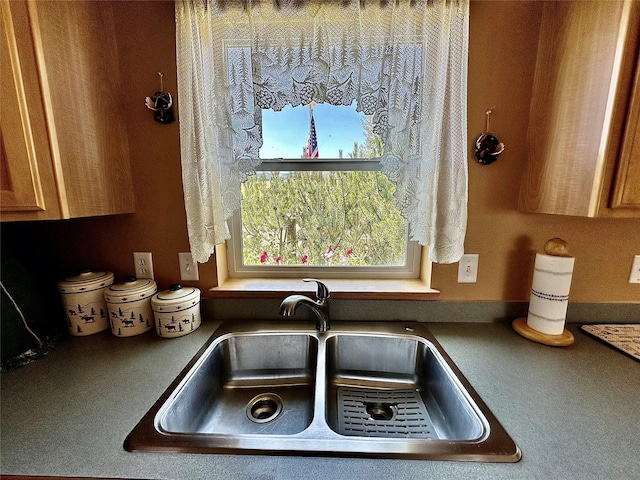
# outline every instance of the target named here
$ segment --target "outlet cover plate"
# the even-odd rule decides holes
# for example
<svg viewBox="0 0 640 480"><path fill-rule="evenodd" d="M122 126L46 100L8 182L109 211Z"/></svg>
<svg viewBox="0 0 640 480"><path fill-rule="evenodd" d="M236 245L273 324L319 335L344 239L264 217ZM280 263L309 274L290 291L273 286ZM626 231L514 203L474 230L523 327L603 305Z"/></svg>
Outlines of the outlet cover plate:
<svg viewBox="0 0 640 480"><path fill-rule="evenodd" d="M629 278L629 283L640 283L640 255L634 255L634 260L633 258L632 266Z"/></svg>
<svg viewBox="0 0 640 480"><path fill-rule="evenodd" d="M133 252L134 262L134 270L136 278L143 278L154 279L152 256L152 252Z"/></svg>

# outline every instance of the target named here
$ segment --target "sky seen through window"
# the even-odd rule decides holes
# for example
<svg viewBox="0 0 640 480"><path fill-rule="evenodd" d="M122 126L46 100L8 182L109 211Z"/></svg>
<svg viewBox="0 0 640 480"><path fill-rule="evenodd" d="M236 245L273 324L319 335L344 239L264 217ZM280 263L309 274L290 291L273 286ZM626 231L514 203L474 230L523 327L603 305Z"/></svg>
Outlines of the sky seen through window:
<svg viewBox="0 0 640 480"><path fill-rule="evenodd" d="M328 104L315 104L313 111L320 159L339 158L339 150L342 149L344 158L349 158L349 153L353 152L354 143L363 144L365 140L366 134L362 125L364 114L356 111L355 101L351 106L335 106ZM288 106L279 112L268 110L262 110L263 145L260 151L260 158L265 159L280 158L299 159L307 145L310 119L308 106L292 107Z"/></svg>

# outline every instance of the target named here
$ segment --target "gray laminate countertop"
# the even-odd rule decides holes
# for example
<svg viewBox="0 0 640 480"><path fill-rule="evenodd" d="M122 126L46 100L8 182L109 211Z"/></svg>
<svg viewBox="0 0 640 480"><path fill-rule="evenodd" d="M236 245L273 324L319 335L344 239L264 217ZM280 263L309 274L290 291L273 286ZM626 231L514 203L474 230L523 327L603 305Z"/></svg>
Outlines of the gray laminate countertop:
<svg viewBox="0 0 640 480"><path fill-rule="evenodd" d="M129 338L116 338L107 331L92 336L63 339L46 357L1 376L1 474L136 478L176 480L207 479L417 479L422 478L501 479L619 479L640 477L640 363L578 331L576 323L568 325L577 339L571 347L557 348L536 344L515 334L508 323L432 323L428 327L523 451L523 460L514 464L261 455L129 453L122 448L124 438L219 325L207 320L198 331L184 337L166 340L151 333Z"/></svg>

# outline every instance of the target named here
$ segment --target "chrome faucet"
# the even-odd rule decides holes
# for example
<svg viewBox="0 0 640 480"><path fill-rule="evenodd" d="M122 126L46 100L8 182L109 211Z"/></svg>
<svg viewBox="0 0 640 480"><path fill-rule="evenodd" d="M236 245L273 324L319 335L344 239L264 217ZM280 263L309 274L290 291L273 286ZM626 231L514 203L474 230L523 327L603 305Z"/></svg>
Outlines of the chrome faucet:
<svg viewBox="0 0 640 480"><path fill-rule="evenodd" d="M294 315L299 305L304 305L310 308L314 313L316 317L316 329L321 332L327 332L330 328L330 324L329 305L328 300L330 296L329 290L325 284L315 279L306 278L302 281L309 282L317 282L317 300L313 300L305 295L294 294L287 297L282 301L280 308L280 314L285 317Z"/></svg>

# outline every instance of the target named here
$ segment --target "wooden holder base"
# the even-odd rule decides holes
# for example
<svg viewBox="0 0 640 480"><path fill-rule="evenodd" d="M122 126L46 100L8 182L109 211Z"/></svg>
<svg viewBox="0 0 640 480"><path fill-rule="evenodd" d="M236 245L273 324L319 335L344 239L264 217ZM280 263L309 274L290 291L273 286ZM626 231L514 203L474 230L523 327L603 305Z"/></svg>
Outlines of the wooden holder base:
<svg viewBox="0 0 640 480"><path fill-rule="evenodd" d="M512 328L520 335L532 341L546 345L560 347L568 346L574 343L574 335L565 328L563 333L556 335L540 332L532 328L527 325L527 318L516 318L512 323Z"/></svg>

